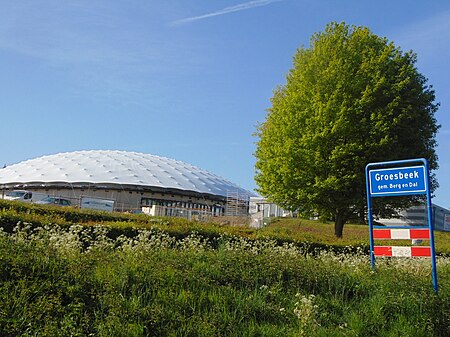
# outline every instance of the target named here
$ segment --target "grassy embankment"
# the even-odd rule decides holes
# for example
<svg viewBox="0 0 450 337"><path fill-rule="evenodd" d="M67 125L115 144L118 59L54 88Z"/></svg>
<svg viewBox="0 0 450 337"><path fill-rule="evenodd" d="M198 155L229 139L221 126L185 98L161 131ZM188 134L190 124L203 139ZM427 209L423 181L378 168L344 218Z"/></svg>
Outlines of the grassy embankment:
<svg viewBox="0 0 450 337"><path fill-rule="evenodd" d="M332 238L332 225L299 220L280 220L261 230L243 227L192 223L178 219L164 219L130 215L113 215L64 209L50 209L0 202L0 227L4 228L0 236L0 336L448 336L450 323L450 258L438 258L440 293L435 295L431 286L429 259L380 259L375 272L371 271L369 259L362 249L341 249L333 253L322 245L350 246L367 245L367 227L346 225L343 241ZM438 233L436 242L441 252L449 252L445 233Z"/></svg>

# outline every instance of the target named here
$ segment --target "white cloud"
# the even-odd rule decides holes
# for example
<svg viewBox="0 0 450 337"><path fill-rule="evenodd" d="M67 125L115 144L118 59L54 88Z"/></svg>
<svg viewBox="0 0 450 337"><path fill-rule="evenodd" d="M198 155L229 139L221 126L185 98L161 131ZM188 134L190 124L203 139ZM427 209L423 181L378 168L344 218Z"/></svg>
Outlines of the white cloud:
<svg viewBox="0 0 450 337"><path fill-rule="evenodd" d="M209 18L213 17L227 14L244 10L246 10L258 7L266 6L275 2L283 1L281 0L255 0L233 6L227 7L217 11L197 16L190 17L178 20L171 22L172 27L173 26L185 24L192 22Z"/></svg>

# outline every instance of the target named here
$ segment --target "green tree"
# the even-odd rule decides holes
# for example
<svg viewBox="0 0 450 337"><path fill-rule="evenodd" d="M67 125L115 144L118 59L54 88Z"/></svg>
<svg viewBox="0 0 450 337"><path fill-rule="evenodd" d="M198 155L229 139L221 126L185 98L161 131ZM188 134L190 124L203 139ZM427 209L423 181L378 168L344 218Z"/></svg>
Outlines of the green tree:
<svg viewBox="0 0 450 337"><path fill-rule="evenodd" d="M288 72L286 85L276 88L266 119L257 129L256 168L256 180L260 194L288 209L318 214L335 219L335 236L342 237L344 224L358 210L364 210L365 201L365 169L366 163L424 157L432 170L437 168L436 142L435 137L439 127L434 116L438 108L433 88L427 85L427 80L416 68L416 55L412 52L403 52L391 42L372 33L368 28L352 26L341 23L331 23L326 26L325 30L312 36L309 48L299 48L295 56L293 68ZM438 186L433 174L432 189Z"/></svg>

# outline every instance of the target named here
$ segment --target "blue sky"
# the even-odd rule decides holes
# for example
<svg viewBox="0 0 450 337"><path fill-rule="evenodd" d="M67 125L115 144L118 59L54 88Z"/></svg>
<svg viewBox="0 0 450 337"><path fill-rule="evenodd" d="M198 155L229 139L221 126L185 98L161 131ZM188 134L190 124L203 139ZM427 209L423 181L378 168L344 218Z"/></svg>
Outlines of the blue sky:
<svg viewBox="0 0 450 337"><path fill-rule="evenodd" d="M437 138L440 169L436 172L440 186L433 201L442 206L450 207L450 29L450 1L442 1L287 0L219 1L194 0L58 1L40 0L0 1L0 163L9 165L23 160L60 152L94 149L107 149L143 152L181 160L208 170L251 190L255 188L254 173L255 126L264 120L273 92L277 85L283 85L297 47L309 45L310 36L332 21L369 27L375 34L386 37L405 51L411 49L418 54L418 68L434 87L440 108L436 116L442 126Z"/></svg>

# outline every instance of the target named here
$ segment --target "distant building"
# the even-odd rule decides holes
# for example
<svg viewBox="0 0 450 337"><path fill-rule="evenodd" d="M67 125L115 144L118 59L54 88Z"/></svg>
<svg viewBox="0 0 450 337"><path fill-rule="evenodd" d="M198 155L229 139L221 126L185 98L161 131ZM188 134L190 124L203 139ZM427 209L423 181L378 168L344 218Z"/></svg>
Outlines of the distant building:
<svg viewBox="0 0 450 337"><path fill-rule="evenodd" d="M114 201L114 210L119 211L141 211L143 207L163 215L224 215L230 200L230 192L240 196L253 194L231 182L207 171L183 162L163 157L135 152L102 150L98 151L79 151L50 155L28 160L0 169L0 195L16 189L38 192L53 196L62 196L70 199L73 205L79 204L82 196Z"/></svg>
<svg viewBox="0 0 450 337"><path fill-rule="evenodd" d="M418 206L415 206L399 212L399 218L381 219L376 219L377 222L385 225L396 226L428 226L428 216L426 206L422 205ZM435 204L432 204L432 213L433 225L435 230L444 231L450 231L450 210L444 208Z"/></svg>
<svg viewBox="0 0 450 337"><path fill-rule="evenodd" d="M249 212L252 219L252 226L257 228L262 227L266 224L265 219L276 217L283 217L290 216L291 212L285 210L280 207L276 204L271 202L268 202L265 198L261 197L250 197Z"/></svg>

